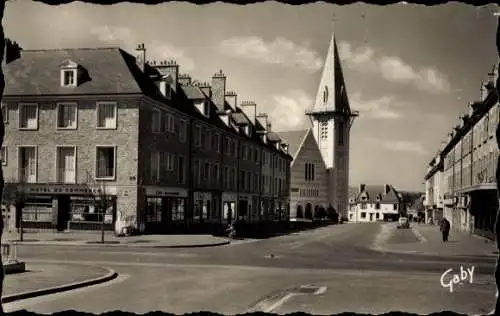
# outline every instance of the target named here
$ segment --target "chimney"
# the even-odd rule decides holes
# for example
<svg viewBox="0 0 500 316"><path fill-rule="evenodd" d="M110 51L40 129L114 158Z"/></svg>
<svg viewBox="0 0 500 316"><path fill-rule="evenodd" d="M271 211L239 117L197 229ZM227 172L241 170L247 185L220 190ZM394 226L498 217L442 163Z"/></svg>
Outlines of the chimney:
<svg viewBox="0 0 500 316"><path fill-rule="evenodd" d="M236 93L232 91L227 91L229 92L225 93L225 100L230 106L233 112L234 111L236 110L237 100L237 95Z"/></svg>
<svg viewBox="0 0 500 316"><path fill-rule="evenodd" d="M256 103L252 101L243 101L240 105L241 109L254 125L255 125L256 121L256 115L257 117L256 108Z"/></svg>
<svg viewBox="0 0 500 316"><path fill-rule="evenodd" d="M199 87L202 91L208 98L212 98L212 90L210 84L206 82L204 82L199 84Z"/></svg>
<svg viewBox="0 0 500 316"><path fill-rule="evenodd" d="M160 74L162 77L166 77L170 76L170 81L171 81L170 85L171 89L175 92L176 91L177 83L179 75L179 67L177 63L173 60L163 60L165 61L161 61L156 65L155 63L154 67Z"/></svg>
<svg viewBox="0 0 500 316"><path fill-rule="evenodd" d="M146 50L144 44L145 43L142 43L138 45L136 49L136 62L138 66L141 70L143 72L145 71L146 57Z"/></svg>
<svg viewBox="0 0 500 316"><path fill-rule="evenodd" d="M364 191L366 187L366 185L364 184L360 184L359 187L359 191L360 193Z"/></svg>
<svg viewBox="0 0 500 316"><path fill-rule="evenodd" d="M189 75L185 74L181 74L178 76L178 80L179 84L183 85L187 85L191 84L191 77Z"/></svg>
<svg viewBox="0 0 500 316"><path fill-rule="evenodd" d="M384 190L385 194L388 194L390 192L390 188L391 189L389 184L384 184Z"/></svg>
<svg viewBox="0 0 500 316"><path fill-rule="evenodd" d="M224 107L226 91L226 77L222 70L219 70L219 72L214 74L212 78L211 86L212 88L212 98L214 103L219 111L225 111Z"/></svg>
<svg viewBox="0 0 500 316"><path fill-rule="evenodd" d="M22 48L18 45L18 43L7 38L5 38L4 47L3 57L2 65L6 65L11 62L21 57L21 52Z"/></svg>

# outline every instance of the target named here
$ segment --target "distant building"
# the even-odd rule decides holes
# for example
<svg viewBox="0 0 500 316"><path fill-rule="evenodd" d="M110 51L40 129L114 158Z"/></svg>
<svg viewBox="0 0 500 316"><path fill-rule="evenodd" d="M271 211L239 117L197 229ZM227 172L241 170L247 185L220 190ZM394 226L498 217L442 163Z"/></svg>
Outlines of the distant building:
<svg viewBox="0 0 500 316"><path fill-rule="evenodd" d="M380 221L397 220L402 210L403 202L399 193L395 189L394 187L388 184L382 185L370 185L360 184L358 192L355 197L350 200L349 221L356 222L371 222Z"/></svg>
<svg viewBox="0 0 500 316"><path fill-rule="evenodd" d="M285 142L289 144L288 152L293 158L290 169L290 179L291 183L290 192L290 220L295 221L310 221L320 218L325 217L327 209L329 205L328 188L328 171L325 165L318 145L310 128L303 130L283 132L278 133L280 138Z"/></svg>

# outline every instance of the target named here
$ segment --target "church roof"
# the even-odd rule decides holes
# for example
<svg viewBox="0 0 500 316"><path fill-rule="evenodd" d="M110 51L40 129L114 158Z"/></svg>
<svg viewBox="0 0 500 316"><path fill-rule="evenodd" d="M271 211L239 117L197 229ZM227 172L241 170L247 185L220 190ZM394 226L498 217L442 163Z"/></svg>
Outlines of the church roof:
<svg viewBox="0 0 500 316"><path fill-rule="evenodd" d="M282 140L283 142L288 143L288 153L294 158L300 147L303 141L310 129L302 129L300 130L285 131L277 132L279 136Z"/></svg>

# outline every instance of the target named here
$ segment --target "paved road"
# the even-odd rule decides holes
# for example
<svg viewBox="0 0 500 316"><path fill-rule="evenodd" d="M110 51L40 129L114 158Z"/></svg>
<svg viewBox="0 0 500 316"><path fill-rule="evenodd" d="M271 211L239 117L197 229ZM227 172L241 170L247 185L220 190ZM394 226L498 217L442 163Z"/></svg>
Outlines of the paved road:
<svg viewBox="0 0 500 316"><path fill-rule="evenodd" d="M18 255L25 260L39 263L58 262L83 262L113 268L122 275L115 281L71 292L17 302L4 306L7 311L26 309L42 313L50 313L72 309L96 313L118 309L139 313L157 310L180 313L204 310L232 314L258 310L281 313L296 311L325 314L349 311L373 313L382 313L395 310L417 313L428 313L443 310L449 310L469 314L483 314L489 312L495 291L492 275L495 263L494 258L441 258L417 255L385 254L367 249L380 231L380 224L346 224L260 241L243 241L227 246L199 249L141 249L45 246L19 246ZM440 285L440 277L448 268L459 272L460 266L475 267L473 282L456 285L452 293ZM414 241L404 233L390 241L400 238L400 242ZM299 289L303 285L313 285L317 288Z"/></svg>

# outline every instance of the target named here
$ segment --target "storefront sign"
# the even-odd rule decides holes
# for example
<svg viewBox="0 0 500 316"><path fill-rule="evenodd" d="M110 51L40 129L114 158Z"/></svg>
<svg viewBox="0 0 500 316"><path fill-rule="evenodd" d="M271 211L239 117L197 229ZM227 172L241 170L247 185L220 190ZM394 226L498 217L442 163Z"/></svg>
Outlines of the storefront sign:
<svg viewBox="0 0 500 316"><path fill-rule="evenodd" d="M51 185L38 184L34 185L25 185L25 192L29 194L57 194L80 195L89 195L98 193L98 189L94 188L84 185ZM112 195L116 195L116 187L104 187L105 194Z"/></svg>
<svg viewBox="0 0 500 316"><path fill-rule="evenodd" d="M176 197L187 197L187 192L185 189L179 188L171 188L151 187L146 187L146 195L148 196L163 197L169 196Z"/></svg>

